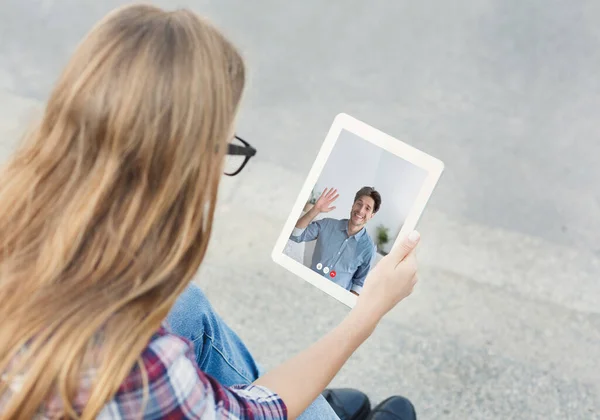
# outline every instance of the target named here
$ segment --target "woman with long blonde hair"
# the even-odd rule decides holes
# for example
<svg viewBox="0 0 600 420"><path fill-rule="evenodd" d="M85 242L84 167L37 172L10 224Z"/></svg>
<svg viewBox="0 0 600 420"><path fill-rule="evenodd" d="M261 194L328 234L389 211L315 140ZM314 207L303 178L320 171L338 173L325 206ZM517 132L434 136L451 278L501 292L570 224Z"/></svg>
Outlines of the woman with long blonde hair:
<svg viewBox="0 0 600 420"><path fill-rule="evenodd" d="M199 368L192 342L175 334L165 321L181 293L195 293L188 286L204 258L210 235L218 188L226 152L252 154L250 145L232 146L235 119L244 85L244 63L234 46L209 23L187 10L168 12L149 6L134 5L115 10L94 27L74 53L50 96L43 116L0 173L0 418L5 419L57 418L282 418L296 418L315 400L357 347L370 335L384 314L410 293L417 277L414 250L419 238L416 233L373 269L355 308L337 328L304 352L249 384L226 386Z"/></svg>

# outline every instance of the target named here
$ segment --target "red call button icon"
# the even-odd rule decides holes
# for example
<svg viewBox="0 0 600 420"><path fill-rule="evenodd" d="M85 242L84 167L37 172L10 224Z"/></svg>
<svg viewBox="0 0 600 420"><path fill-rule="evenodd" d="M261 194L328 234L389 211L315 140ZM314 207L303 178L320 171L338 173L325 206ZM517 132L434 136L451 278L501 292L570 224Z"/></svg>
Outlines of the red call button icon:
<svg viewBox="0 0 600 420"><path fill-rule="evenodd" d="M333 279L336 275L336 272L335 271L331 271L330 274L330 275Z"/></svg>

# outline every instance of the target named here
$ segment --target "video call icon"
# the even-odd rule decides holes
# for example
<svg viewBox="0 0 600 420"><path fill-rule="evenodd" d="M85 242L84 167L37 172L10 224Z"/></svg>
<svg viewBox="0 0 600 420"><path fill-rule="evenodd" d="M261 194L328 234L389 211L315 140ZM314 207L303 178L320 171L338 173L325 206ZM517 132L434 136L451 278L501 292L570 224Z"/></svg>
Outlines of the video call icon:
<svg viewBox="0 0 600 420"><path fill-rule="evenodd" d="M316 269L320 271L322 269L324 274L329 274L331 278L335 278L336 276L336 272L335 270L331 270L331 272L329 267L324 267L323 269L323 264L321 263L317 263L316 268Z"/></svg>

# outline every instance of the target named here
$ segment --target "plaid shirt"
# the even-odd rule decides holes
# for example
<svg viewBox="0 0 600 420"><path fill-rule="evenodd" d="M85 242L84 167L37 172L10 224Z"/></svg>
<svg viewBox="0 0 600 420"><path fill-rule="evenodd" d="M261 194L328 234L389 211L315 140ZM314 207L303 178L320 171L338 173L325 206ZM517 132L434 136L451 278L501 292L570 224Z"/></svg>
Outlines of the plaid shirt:
<svg viewBox="0 0 600 420"><path fill-rule="evenodd" d="M287 408L278 395L263 387L250 385L225 387L199 369L194 357L193 346L190 342L161 328L152 338L142 354L143 363L147 371L149 394L142 418L143 390L143 376L137 364L121 385L118 391L102 410L97 418L102 420L131 419L257 419L287 419ZM74 402L75 408L79 413L84 408L93 376L93 372L86 372L79 393ZM60 398L54 397L48 401L40 411L37 419L55 418L62 413ZM11 387L13 391L18 391L18 385L13 382ZM0 415L2 411L2 402L0 398Z"/></svg>

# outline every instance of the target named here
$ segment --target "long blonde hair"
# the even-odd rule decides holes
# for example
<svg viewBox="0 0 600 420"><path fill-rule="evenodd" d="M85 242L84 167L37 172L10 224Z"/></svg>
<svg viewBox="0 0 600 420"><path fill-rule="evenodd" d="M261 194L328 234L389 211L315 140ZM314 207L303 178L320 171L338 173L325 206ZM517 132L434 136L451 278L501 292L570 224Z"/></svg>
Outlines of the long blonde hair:
<svg viewBox="0 0 600 420"><path fill-rule="evenodd" d="M73 404L81 376L94 343L101 338L100 352L94 356L95 380L81 418L95 418L136 364L142 368L139 356L201 264L207 248L224 157L244 83L244 65L238 52L213 26L186 9L169 12L150 6L136 5L118 9L102 20L80 44L51 94L43 117L0 173L0 375L0 403L3 418L31 419L50 395L60 395L64 409L64 417L79 418ZM23 379L17 392L10 385L18 375Z"/></svg>

